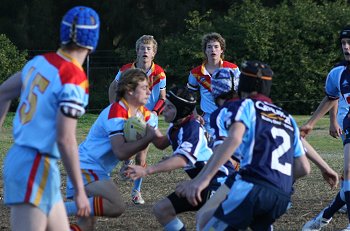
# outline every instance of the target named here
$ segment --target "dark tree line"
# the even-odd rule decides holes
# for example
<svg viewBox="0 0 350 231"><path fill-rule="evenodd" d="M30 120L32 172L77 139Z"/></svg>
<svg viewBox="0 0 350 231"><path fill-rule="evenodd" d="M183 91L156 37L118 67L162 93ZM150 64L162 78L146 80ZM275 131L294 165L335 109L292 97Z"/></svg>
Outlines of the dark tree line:
<svg viewBox="0 0 350 231"><path fill-rule="evenodd" d="M102 109L108 102L106 90L121 64L134 60L135 54L135 40L143 34L152 34L158 40L159 46L156 62L166 69L168 84L185 84L190 69L201 63L203 56L200 45L202 34L214 31L221 33L225 37L227 44L225 59L239 64L246 59L258 59L270 64L275 72L272 97L278 104L295 114L303 114L312 112L324 95L324 83L327 73L335 63L342 59L338 37L340 29L350 23L350 7L347 1L341 0L313 0L257 1L251 0L179 0L175 1L165 0L116 0L90 1L16 0L4 0L0 6L0 34L4 34L19 50L12 49L15 55L11 56L3 50L8 41L1 40L0 55L4 57L19 57L15 65L1 65L6 71L0 72L0 82L12 71L18 70L23 62L23 56L29 58L34 54L43 50L55 50L59 42L59 23L65 11L75 5L87 5L99 12L101 19L101 35L97 52L91 56L91 87L90 108ZM102 59L109 60L100 65Z"/></svg>

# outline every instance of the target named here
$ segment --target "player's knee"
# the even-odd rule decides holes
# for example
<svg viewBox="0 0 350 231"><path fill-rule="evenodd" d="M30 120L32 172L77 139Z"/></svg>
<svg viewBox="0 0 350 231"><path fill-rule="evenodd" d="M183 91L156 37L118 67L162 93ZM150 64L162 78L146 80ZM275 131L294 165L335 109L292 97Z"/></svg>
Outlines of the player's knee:
<svg viewBox="0 0 350 231"><path fill-rule="evenodd" d="M119 204L115 204L110 208L112 208L109 215L112 217L116 217L114 218L118 217L124 213L126 209L126 207L125 203L117 203Z"/></svg>
<svg viewBox="0 0 350 231"><path fill-rule="evenodd" d="M153 213L158 219L164 217L162 216L166 216L167 212L166 207L162 201L161 201L157 203L153 206L152 211Z"/></svg>

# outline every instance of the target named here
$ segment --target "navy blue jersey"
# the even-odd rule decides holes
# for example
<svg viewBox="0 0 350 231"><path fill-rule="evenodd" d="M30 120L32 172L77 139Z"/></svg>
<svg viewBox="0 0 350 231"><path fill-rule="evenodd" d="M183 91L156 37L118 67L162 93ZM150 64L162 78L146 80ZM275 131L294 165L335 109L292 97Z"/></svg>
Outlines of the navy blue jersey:
<svg viewBox="0 0 350 231"><path fill-rule="evenodd" d="M204 133L204 128L194 117L190 116L185 121L180 124L175 126L171 123L167 133L167 134L173 150L174 155L182 155L188 160L187 165L183 168L189 176L193 178L199 173L206 163L210 158L213 153L211 149L208 147L208 143L206 137ZM233 174L234 170L233 164L229 162L221 167L219 173L220 174L225 173L223 174L227 176Z"/></svg>
<svg viewBox="0 0 350 231"><path fill-rule="evenodd" d="M267 182L289 194L291 191L293 179L292 172L293 159L305 154L300 139L299 130L295 121L287 112L276 106L268 102L252 99L246 99L244 100L232 101L227 103L222 107L218 109L217 115L222 118L218 121L218 126L227 133L231 125L235 122L240 122L244 124L246 129L242 142L234 156L240 160L240 176L247 177ZM218 138L220 138L219 132Z"/></svg>

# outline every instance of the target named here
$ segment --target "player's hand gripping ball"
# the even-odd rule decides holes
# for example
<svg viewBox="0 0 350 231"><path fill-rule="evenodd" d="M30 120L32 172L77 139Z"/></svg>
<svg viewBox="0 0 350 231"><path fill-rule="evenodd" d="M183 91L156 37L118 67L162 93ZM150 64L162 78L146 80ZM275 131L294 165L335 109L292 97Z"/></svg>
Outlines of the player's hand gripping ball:
<svg viewBox="0 0 350 231"><path fill-rule="evenodd" d="M124 136L126 141L129 142L130 142L138 140L142 138L146 135L146 122L142 119L138 117L134 116L135 117L131 117L125 121L124 128Z"/></svg>

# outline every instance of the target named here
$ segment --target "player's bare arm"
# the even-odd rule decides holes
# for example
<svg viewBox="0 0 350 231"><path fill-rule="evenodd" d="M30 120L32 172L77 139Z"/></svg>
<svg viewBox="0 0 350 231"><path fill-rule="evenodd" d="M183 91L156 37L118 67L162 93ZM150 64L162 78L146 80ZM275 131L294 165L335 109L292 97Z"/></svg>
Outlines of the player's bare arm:
<svg viewBox="0 0 350 231"><path fill-rule="evenodd" d="M162 134L159 129L156 129L155 131L155 135L152 141L152 142L155 146L158 149L163 150L167 148L170 144L170 142L167 136Z"/></svg>
<svg viewBox="0 0 350 231"><path fill-rule="evenodd" d="M12 100L20 96L21 88L22 84L21 79L21 72L17 72L0 85L0 106L1 104L0 111L0 128L1 128L7 113L9 109L10 104Z"/></svg>
<svg viewBox="0 0 350 231"><path fill-rule="evenodd" d="M325 96L319 105L317 109L313 114L309 120L300 128L301 136L304 137L311 132L311 131L315 125L318 121L320 119L333 107L336 105L337 101L338 100L332 100Z"/></svg>
<svg viewBox="0 0 350 231"><path fill-rule="evenodd" d="M90 212L90 207L88 199L85 192L80 170L79 160L78 149L75 133L77 124L77 120L64 115L59 110L57 118L57 142L63 163L68 175L72 181L75 188L76 192L75 198L78 209L77 216L89 216Z"/></svg>
<svg viewBox="0 0 350 231"><path fill-rule="evenodd" d="M127 171L126 172L129 177L134 180L153 174L163 172L167 172L185 167L187 163L187 159L184 157L180 155L175 155L155 165L144 168L140 166L134 165L130 165Z"/></svg>
<svg viewBox="0 0 350 231"><path fill-rule="evenodd" d="M341 136L342 132L342 130L337 121L337 117L338 109L339 100L337 100L336 105L330 109L329 114L330 120L329 135L335 138L339 138Z"/></svg>
<svg viewBox="0 0 350 231"><path fill-rule="evenodd" d="M301 138L303 145L306 150L306 154L307 158L315 164L320 170L322 175L325 180L331 187L331 188L335 188L338 185L339 181L339 177L337 173L327 164L312 146L303 138Z"/></svg>
<svg viewBox="0 0 350 231"><path fill-rule="evenodd" d="M116 135L111 137L110 139L112 146L113 153L116 155L119 160L126 160L133 156L137 153L143 150L147 147L154 137L155 135L155 129L149 125L147 125L146 128L146 135L140 139L136 141L130 142L126 142L126 141L123 135Z"/></svg>

